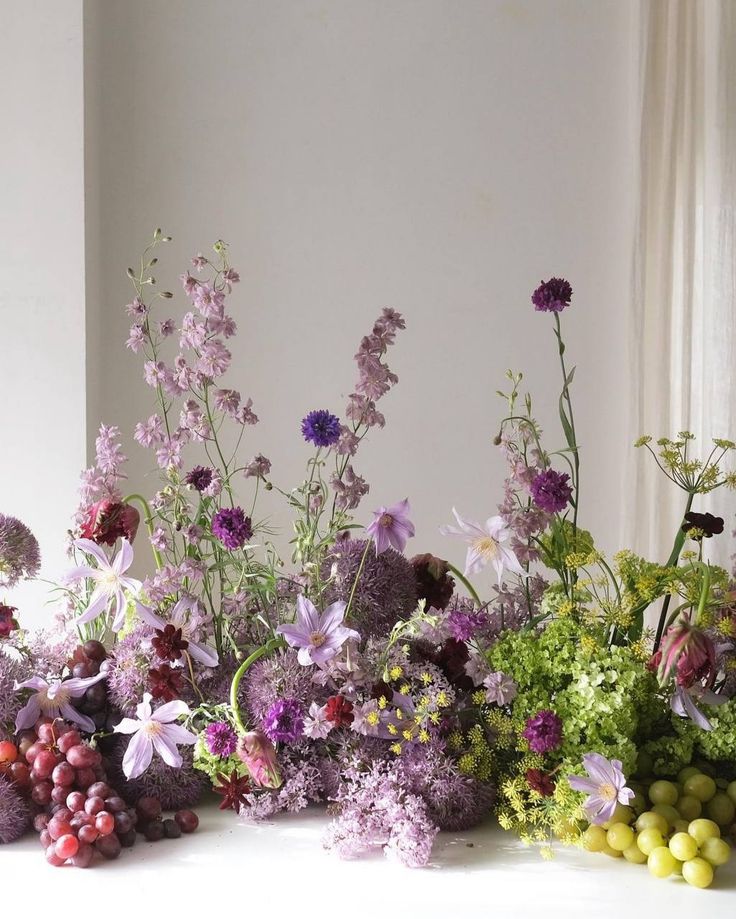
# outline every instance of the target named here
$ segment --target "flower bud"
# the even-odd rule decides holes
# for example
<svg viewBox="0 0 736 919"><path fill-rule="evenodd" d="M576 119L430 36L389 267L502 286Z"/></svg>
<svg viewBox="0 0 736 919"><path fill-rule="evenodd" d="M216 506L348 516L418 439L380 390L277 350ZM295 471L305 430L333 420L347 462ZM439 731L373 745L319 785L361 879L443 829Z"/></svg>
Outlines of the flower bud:
<svg viewBox="0 0 736 919"><path fill-rule="evenodd" d="M278 788L282 780L278 767L276 749L263 732L259 731L250 731L240 738L237 748L237 756L247 767L254 782L258 785L268 788Z"/></svg>

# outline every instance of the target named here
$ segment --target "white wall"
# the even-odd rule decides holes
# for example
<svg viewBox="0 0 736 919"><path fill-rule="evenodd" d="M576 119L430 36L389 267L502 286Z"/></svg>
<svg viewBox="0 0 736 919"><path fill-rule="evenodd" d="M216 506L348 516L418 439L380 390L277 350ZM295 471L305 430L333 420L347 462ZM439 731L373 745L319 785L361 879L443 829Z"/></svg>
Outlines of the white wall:
<svg viewBox="0 0 736 919"><path fill-rule="evenodd" d="M41 545L44 576L56 577L65 565L63 539L75 506L78 473L85 461L85 339L82 4L82 0L31 1L20 3L0 2L3 37L0 59L0 82L3 87L2 137L0 144L1 205L0 210L0 362L2 370L0 473L0 511L20 517L33 529ZM5 597L20 608L22 622L33 624L48 618L45 586L36 584L18 587Z"/></svg>

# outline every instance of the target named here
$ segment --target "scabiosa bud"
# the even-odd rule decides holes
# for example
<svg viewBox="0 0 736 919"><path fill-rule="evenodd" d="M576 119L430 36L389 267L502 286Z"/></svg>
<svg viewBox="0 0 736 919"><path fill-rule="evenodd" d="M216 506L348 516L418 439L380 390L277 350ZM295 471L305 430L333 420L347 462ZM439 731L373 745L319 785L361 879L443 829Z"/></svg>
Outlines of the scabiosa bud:
<svg viewBox="0 0 736 919"><path fill-rule="evenodd" d="M196 466L185 476L184 480L186 484L194 488L201 493L205 491L211 484L213 479L213 471L211 467Z"/></svg>
<svg viewBox="0 0 736 919"><path fill-rule="evenodd" d="M562 512L567 506L572 496L573 492L569 482L569 475L565 473L559 473L551 468L540 473L533 479L530 490L535 504L543 510L551 514Z"/></svg>
<svg viewBox="0 0 736 919"><path fill-rule="evenodd" d="M560 746L562 739L562 721L552 710L540 710L536 715L527 720L522 736L528 741L529 747L533 752L542 754L554 750Z"/></svg>
<svg viewBox="0 0 736 919"><path fill-rule="evenodd" d="M90 506L87 510L80 531L81 537L91 540L98 544L115 545L118 538L125 538L132 543L137 533L140 520L140 514L135 508L126 503L109 499L103 499Z"/></svg>
<svg viewBox="0 0 736 919"><path fill-rule="evenodd" d="M253 533L251 520L239 506L234 508L223 508L214 515L212 522L212 532L223 544L227 548L231 550L239 549L252 538Z"/></svg>
<svg viewBox="0 0 736 919"><path fill-rule="evenodd" d="M326 410L313 410L302 421L301 428L304 439L319 447L331 447L340 440L341 432L340 419Z"/></svg>
<svg viewBox="0 0 736 919"><path fill-rule="evenodd" d="M410 562L414 570L417 581L417 596L419 600L424 599L426 609L433 608L437 610L444 610L451 600L455 585L454 579L449 575L449 567L448 562L429 553L414 556Z"/></svg>
<svg viewBox="0 0 736 919"><path fill-rule="evenodd" d="M267 737L273 742L293 743L303 737L304 721L302 707L296 699L283 699L276 702L267 713L263 723L263 730Z"/></svg>
<svg viewBox="0 0 736 919"><path fill-rule="evenodd" d="M540 286L533 292L531 300L537 311L554 312L562 312L570 303L573 291L569 282L564 279L554 277L545 282L541 282Z"/></svg>

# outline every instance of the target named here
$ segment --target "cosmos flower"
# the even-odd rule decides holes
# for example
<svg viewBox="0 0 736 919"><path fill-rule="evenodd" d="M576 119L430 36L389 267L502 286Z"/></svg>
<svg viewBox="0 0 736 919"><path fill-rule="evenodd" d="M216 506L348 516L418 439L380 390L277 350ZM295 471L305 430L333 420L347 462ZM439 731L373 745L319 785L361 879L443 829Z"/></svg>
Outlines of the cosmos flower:
<svg viewBox="0 0 736 919"><path fill-rule="evenodd" d="M133 562L133 550L129 541L123 537L120 549L111 562L95 543L88 539L77 539L74 544L80 551L96 560L98 568L87 565L77 566L68 573L67 580L76 581L83 579L92 579L96 584L87 607L75 622L79 625L92 621L108 610L112 600L114 611L112 629L117 632L124 627L127 602L124 591L137 593L141 586L141 581L124 575Z"/></svg>
<svg viewBox="0 0 736 919"><path fill-rule="evenodd" d="M123 718L114 728L114 732L124 734L132 735L123 759L122 765L125 776L130 779L139 777L150 765L154 751L171 767L178 768L182 766L182 758L177 748L178 744L195 744L196 736L182 726L175 723L178 718L191 712L188 707L182 700L176 700L163 705L154 712L151 706L151 695L145 692L142 702L136 707L137 719Z"/></svg>
<svg viewBox="0 0 736 919"><path fill-rule="evenodd" d="M415 536L415 527L409 518L410 508L408 499L403 500L389 507L381 507L374 511L374 520L366 529L367 534L373 538L377 555L391 547L399 552L403 552L409 538Z"/></svg>
<svg viewBox="0 0 736 919"><path fill-rule="evenodd" d="M283 636L291 647L298 648L298 660L303 667L312 664L321 665L336 655L347 639L359 640L361 635L343 625L346 604L340 601L332 604L320 614L310 600L301 594L297 599L296 623L282 625L275 631Z"/></svg>
<svg viewBox="0 0 736 919"><path fill-rule="evenodd" d="M584 808L591 823L598 824L604 823L612 818L618 804L628 805L635 795L634 791L626 786L626 779L623 773L621 760L608 760L600 754L594 752L583 755L583 765L590 778L573 775L567 777L572 790L583 792L589 795L584 804Z"/></svg>
<svg viewBox="0 0 736 919"><path fill-rule="evenodd" d="M186 649L192 658L207 667L217 667L219 660L216 651L194 638L203 623L198 600L188 595L183 595L174 606L169 615L168 621L164 619L150 608L139 602L136 603L137 612L141 620L155 629L165 633L167 625L173 626L175 630L181 631L181 638L188 644Z"/></svg>
<svg viewBox="0 0 736 919"><path fill-rule="evenodd" d="M465 519L453 507L453 513L459 527L444 526L439 529L442 535L458 536L469 544L466 557L465 574L467 575L479 572L488 564L492 564L497 574L499 585L506 569L523 577L527 577L527 573L520 565L513 551L503 544L509 539L510 532L501 516L495 516L488 519L484 525Z"/></svg>
<svg viewBox="0 0 736 919"><path fill-rule="evenodd" d="M63 681L59 679L46 680L39 676L35 676L15 684L14 690L31 689L35 691L26 704L18 713L16 720L16 730L20 731L32 727L39 718L44 717L55 719L60 717L77 724L86 732L92 733L97 729L92 719L81 713L71 704L72 700L82 698L89 688L104 679L106 675L104 671L90 678L73 678Z"/></svg>

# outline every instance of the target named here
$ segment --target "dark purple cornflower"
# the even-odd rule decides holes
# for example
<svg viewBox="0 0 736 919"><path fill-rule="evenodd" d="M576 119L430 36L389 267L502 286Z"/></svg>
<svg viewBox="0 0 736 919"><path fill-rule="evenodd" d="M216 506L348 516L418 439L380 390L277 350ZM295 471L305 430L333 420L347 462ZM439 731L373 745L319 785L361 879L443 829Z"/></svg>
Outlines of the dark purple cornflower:
<svg viewBox="0 0 736 919"><path fill-rule="evenodd" d="M230 725L225 722L215 722L207 726L205 733L205 744L210 753L221 758L227 758L235 752L237 745L237 737Z"/></svg>
<svg viewBox="0 0 736 919"><path fill-rule="evenodd" d="M533 292L531 300L537 311L554 312L559 313L569 305L573 293L571 285L564 279L554 277L545 282L541 282L540 286Z"/></svg>
<svg viewBox="0 0 736 919"><path fill-rule="evenodd" d="M234 550L240 548L251 539L253 532L251 520L239 506L234 508L223 508L214 515L212 522L212 532L223 544L227 549Z"/></svg>
<svg viewBox="0 0 736 919"><path fill-rule="evenodd" d="M301 429L305 440L319 447L331 447L340 440L341 432L341 424L337 417L326 410L313 410L302 421Z"/></svg>
<svg viewBox="0 0 736 919"><path fill-rule="evenodd" d="M536 476L531 484L530 490L534 501L537 506L548 513L552 514L562 512L567 506L573 494L573 490L569 483L569 475L565 473L559 473L552 469L547 469Z"/></svg>
<svg viewBox="0 0 736 919"><path fill-rule="evenodd" d="M296 699L282 699L273 704L267 713L263 721L263 730L267 737L274 743L282 742L287 743L292 743L302 738L304 729L304 720L302 707Z"/></svg>
<svg viewBox="0 0 736 919"><path fill-rule="evenodd" d="M546 753L559 747L562 739L562 721L552 710L541 710L528 720L522 734L527 741L531 750L536 753Z"/></svg>
<svg viewBox="0 0 736 919"><path fill-rule="evenodd" d="M191 486L201 493L209 487L213 478L213 471L210 467L196 466L186 475L184 480L186 484Z"/></svg>

